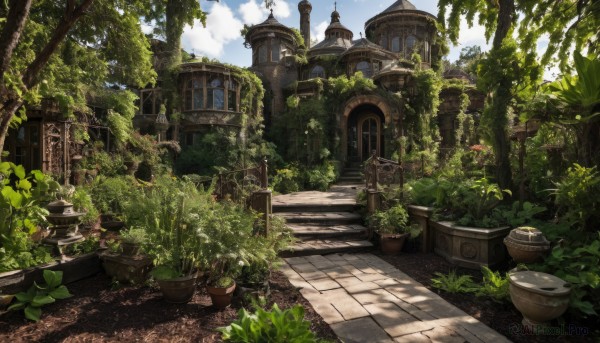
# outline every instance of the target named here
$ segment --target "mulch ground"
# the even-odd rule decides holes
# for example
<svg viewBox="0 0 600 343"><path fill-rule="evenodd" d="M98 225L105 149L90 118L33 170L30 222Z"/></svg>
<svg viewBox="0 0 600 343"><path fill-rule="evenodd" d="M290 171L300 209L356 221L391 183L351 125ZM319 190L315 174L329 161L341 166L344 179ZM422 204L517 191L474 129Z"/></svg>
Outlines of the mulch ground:
<svg viewBox="0 0 600 343"><path fill-rule="evenodd" d="M68 285L73 297L43 307L42 319L36 323L26 320L22 312L8 312L0 315L0 342L189 342L220 342L221 334L214 330L219 327L228 325L237 318L237 312L242 306L241 302L237 301L225 310L217 310L212 307L210 298L204 289L198 287L192 301L187 304L170 304L164 301L159 289L148 286L115 286L110 278L104 274L99 274L93 277ZM322 338L336 341L335 334L310 305L280 272L273 272L270 281L271 296L270 301L278 304L280 308L288 308L300 303L305 309L305 319L311 322L311 329Z"/></svg>
<svg viewBox="0 0 600 343"><path fill-rule="evenodd" d="M600 322L597 317L585 322L575 320L567 314L562 317L563 322L554 321L549 326L560 329L562 324L567 335L541 335L537 336L519 332L522 316L511 303L500 304L482 297L477 297L470 294L455 294L439 290L431 286L431 279L435 277L434 273L439 272L446 274L455 269L458 275L467 274L471 275L474 281L480 282L482 278L481 272L457 267L450 264L441 257L432 253L430 254L411 252L394 256L378 255L383 259L439 295L446 300L462 310L513 341L519 343L575 342L600 342ZM586 328L590 330L587 336L578 335L575 330L578 328ZM567 333L572 330L571 334Z"/></svg>

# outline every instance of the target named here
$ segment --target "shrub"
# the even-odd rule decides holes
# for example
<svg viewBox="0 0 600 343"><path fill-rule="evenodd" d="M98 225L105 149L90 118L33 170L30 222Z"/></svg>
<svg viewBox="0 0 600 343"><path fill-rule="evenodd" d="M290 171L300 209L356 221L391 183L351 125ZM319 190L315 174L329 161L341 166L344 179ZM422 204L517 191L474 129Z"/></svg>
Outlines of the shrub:
<svg viewBox="0 0 600 343"><path fill-rule="evenodd" d="M385 211L377 211L368 218L369 226L375 229L381 234L392 234L404 232L408 232L409 227L407 226L408 222L408 214L405 208L401 205L396 205Z"/></svg>
<svg viewBox="0 0 600 343"><path fill-rule="evenodd" d="M570 308L576 315L585 317L591 315L597 316L600 309L600 240L597 239L587 244L575 244L563 247L559 246L554 247L551 254L545 259L543 264L533 265L532 269L552 274L562 279L571 284L571 300L569 304Z"/></svg>
<svg viewBox="0 0 600 343"><path fill-rule="evenodd" d="M304 173L304 180L305 188L311 190L317 190L324 191L328 190L329 186L337 179L337 174L336 169L333 163L329 161L327 161L322 164L312 169L307 169Z"/></svg>
<svg viewBox="0 0 600 343"><path fill-rule="evenodd" d="M555 196L556 194L556 204L563 215L563 219L576 225L578 229L590 231L595 231L600 220L600 174L597 172L596 167L590 168L583 167L577 164L575 164L568 169L566 175L556 185Z"/></svg>
<svg viewBox="0 0 600 343"><path fill-rule="evenodd" d="M300 191L299 181L300 177L300 173L297 167L293 165L291 165L286 168L282 169L278 169L274 178L273 179L273 189L278 192L284 194Z"/></svg>

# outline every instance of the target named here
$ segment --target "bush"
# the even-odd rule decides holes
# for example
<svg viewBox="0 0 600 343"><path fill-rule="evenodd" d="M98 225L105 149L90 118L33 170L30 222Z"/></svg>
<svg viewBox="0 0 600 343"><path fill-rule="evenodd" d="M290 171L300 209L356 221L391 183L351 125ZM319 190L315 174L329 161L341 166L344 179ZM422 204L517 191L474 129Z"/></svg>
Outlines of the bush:
<svg viewBox="0 0 600 343"><path fill-rule="evenodd" d="M328 190L330 185L337 179L338 173L336 170L335 165L331 161L327 161L313 169L309 169L305 171L304 176L304 181L305 189L313 190L326 191Z"/></svg>
<svg viewBox="0 0 600 343"><path fill-rule="evenodd" d="M600 240L597 239L587 244L576 244L564 247L558 246L554 247L551 254L545 260L543 264L533 265L531 269L552 274L562 279L571 284L571 300L569 304L570 308L576 315L586 317L590 315L597 316L600 309Z"/></svg>
<svg viewBox="0 0 600 343"><path fill-rule="evenodd" d="M291 165L286 168L282 169L278 169L274 178L273 179L273 189L277 192L284 194L300 191L299 181L300 177L300 173L297 167L293 165Z"/></svg>

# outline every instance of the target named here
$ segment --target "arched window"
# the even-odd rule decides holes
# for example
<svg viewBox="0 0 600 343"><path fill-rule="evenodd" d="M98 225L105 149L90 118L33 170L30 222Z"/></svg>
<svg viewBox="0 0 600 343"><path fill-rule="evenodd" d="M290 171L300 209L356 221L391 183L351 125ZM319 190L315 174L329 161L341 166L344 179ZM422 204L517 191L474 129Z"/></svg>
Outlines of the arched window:
<svg viewBox="0 0 600 343"><path fill-rule="evenodd" d="M391 45L391 51L396 52L400 52L401 50L400 41L400 37L398 36L396 36L392 38Z"/></svg>
<svg viewBox="0 0 600 343"><path fill-rule="evenodd" d="M224 92L223 83L221 79L217 77L215 77L210 80L207 91L207 108L211 109L224 110Z"/></svg>
<svg viewBox="0 0 600 343"><path fill-rule="evenodd" d="M382 34L380 38L380 40L379 45L384 48L387 49L388 47L387 36L384 34Z"/></svg>
<svg viewBox="0 0 600 343"><path fill-rule="evenodd" d="M274 62L278 62L280 59L280 52L281 50L280 45L280 41L278 40L272 40L271 43L271 61Z"/></svg>
<svg viewBox="0 0 600 343"><path fill-rule="evenodd" d="M412 54L412 51L416 44L417 40L415 36L411 35L407 37L406 42L406 51L408 54Z"/></svg>
<svg viewBox="0 0 600 343"><path fill-rule="evenodd" d="M355 71L361 71L364 77L368 78L372 77L372 71L370 63L366 61L360 61L356 66Z"/></svg>
<svg viewBox="0 0 600 343"><path fill-rule="evenodd" d="M258 47L258 63L263 63L267 62L267 48L264 44Z"/></svg>
<svg viewBox="0 0 600 343"><path fill-rule="evenodd" d="M318 65L315 65L311 70L309 76L310 79L319 77L321 78L325 78L325 71L323 67Z"/></svg>
<svg viewBox="0 0 600 343"><path fill-rule="evenodd" d="M237 107L237 83L233 80L229 80L228 85L228 110L231 111L236 111Z"/></svg>

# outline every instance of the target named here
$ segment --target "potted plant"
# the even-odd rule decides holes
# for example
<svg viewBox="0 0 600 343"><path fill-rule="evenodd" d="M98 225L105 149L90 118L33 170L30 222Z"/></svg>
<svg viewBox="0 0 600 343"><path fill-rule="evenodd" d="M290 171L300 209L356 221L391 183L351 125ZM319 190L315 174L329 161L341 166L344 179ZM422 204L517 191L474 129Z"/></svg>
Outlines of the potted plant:
<svg viewBox="0 0 600 343"><path fill-rule="evenodd" d="M194 294L198 271L204 264L204 247L207 237L203 229L205 217L211 214L206 205L211 201L209 192L199 192L192 182L184 180L178 180L166 176L157 178L153 184L146 188L144 196L135 204L130 203L127 208L127 224L145 227L148 238L143 250L152 260L155 266L151 274L157 282L163 294L166 301L176 303L185 303L191 300Z"/></svg>
<svg viewBox="0 0 600 343"><path fill-rule="evenodd" d="M408 224L408 215L406 210L400 203L384 211L377 211L369 217L369 225L379 234L381 251L386 254L396 254L401 251L407 238L411 235L411 228Z"/></svg>
<svg viewBox="0 0 600 343"><path fill-rule="evenodd" d="M121 246L122 254L126 256L134 256L139 255L142 245L145 244L148 238L147 233L145 229L140 227L132 227L120 233Z"/></svg>
<svg viewBox="0 0 600 343"><path fill-rule="evenodd" d="M125 283L140 284L145 281L152 266L152 260L141 254L142 246L147 242L148 238L145 229L138 227L133 227L121 232L118 250L114 252L108 251L104 252L101 256L106 274L119 281Z"/></svg>
<svg viewBox="0 0 600 343"><path fill-rule="evenodd" d="M136 182L134 178L130 177L99 177L94 180L91 191L93 195L92 199L96 207L100 212L101 226L105 229L113 231L117 231L124 227L124 209L129 201L138 198L134 195Z"/></svg>
<svg viewBox="0 0 600 343"><path fill-rule="evenodd" d="M212 264L207 283L206 289L211 299L213 306L218 309L223 309L231 304L234 290L235 292L236 284L233 277L239 269L235 267L235 261L223 257L217 260Z"/></svg>

